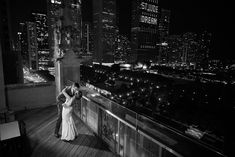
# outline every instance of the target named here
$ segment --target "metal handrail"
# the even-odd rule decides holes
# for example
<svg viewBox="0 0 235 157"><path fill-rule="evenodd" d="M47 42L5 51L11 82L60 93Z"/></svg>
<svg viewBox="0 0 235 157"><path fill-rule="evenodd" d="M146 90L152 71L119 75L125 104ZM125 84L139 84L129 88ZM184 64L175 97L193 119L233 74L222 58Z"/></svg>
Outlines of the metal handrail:
<svg viewBox="0 0 235 157"><path fill-rule="evenodd" d="M127 121L119 117L113 113L106 109L100 105L98 107L105 111L107 113L114 117L126 125L130 127L143 135L151 140L157 144L159 144L159 142L157 141L152 137L143 132L144 131L139 130L137 123L138 119L137 117L143 116L132 110L128 109L128 108L117 103L112 100L105 97L101 95L102 98L106 99L111 102L127 111L134 113L136 116L136 123L135 121L136 126L134 126ZM222 156L226 157L226 156L217 151L212 149L206 145L201 145L203 144L190 138L185 135L182 134L177 131L169 126L164 125L163 127L170 131L171 131L182 137L198 144ZM181 155L167 146L161 143L160 146L168 150L172 153L176 155L177 156L182 157L182 155ZM162 127L162 124L156 122L149 118L145 116L143 117L147 119L147 120L152 122L153 123L157 125L161 125ZM85 87L87 83L83 81L80 81L80 86ZM68 80L67 80L70 84L74 83L74 81ZM82 97L87 100L91 100L91 99L84 96ZM94 102L98 104L99 104L99 102L92 100Z"/></svg>
<svg viewBox="0 0 235 157"><path fill-rule="evenodd" d="M137 117L143 116L134 111L127 108L126 107L119 104L101 95L104 99L106 99L111 102L118 106L119 106L124 109L133 113L136 115L136 124L135 128L132 123L131 125L128 121L124 120L113 113L111 112L99 105L99 107L103 109L107 113L113 116L124 123L132 128L134 127L136 131L139 132L149 138L153 141L157 141L152 137L151 137L142 131L139 130L137 124ZM168 126L166 126L164 125L163 127L170 131L171 131L175 133L183 138L187 139L193 142L195 142L200 145L220 155L225 157L225 155L217 151L212 149L206 145L201 145L203 144L190 138L185 135L184 135L180 133L174 129ZM153 123L157 125L161 125L162 127L162 124L156 122L149 118L145 116L143 117L145 118ZM174 151L170 148L166 146L163 144L161 145L164 145L163 148L169 148L169 150L173 151L175 155L179 156L180 154ZM95 101L94 102L99 104L99 102L93 100L91 101ZM83 82L83 86L87 83ZM86 99L92 100L90 99L86 97Z"/></svg>

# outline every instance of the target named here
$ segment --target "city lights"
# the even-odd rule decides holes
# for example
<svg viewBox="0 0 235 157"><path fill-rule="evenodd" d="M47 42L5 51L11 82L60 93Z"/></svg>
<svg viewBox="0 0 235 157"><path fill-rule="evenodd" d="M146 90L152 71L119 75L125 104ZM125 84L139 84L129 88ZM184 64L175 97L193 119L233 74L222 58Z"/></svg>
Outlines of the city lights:
<svg viewBox="0 0 235 157"><path fill-rule="evenodd" d="M233 21L228 11L232 11L221 3L216 7L212 6L210 2L198 2L151 0L52 0L28 2L22 1L15 3L3 0L0 6L0 78L0 123L8 121L4 114L5 110L15 110L18 119L18 108L23 110L38 107L50 106L47 110L54 109L49 112L36 113L36 110L29 114L35 114L38 122L34 124L30 116L24 116L25 122L40 127L39 132L43 130L45 137L39 140L37 147L32 147L32 155L50 152L52 156L66 156L68 151L72 157L82 149L81 156L93 155L111 153L115 156L125 157L123 156L196 157L201 156L230 157L234 150L228 147L234 145L234 132L232 120L235 120L235 62L233 51L227 48L232 45L226 35L232 36L229 21ZM79 136L69 143L53 139L50 134L54 132L43 129L50 129L54 126L55 110L57 104L59 116L64 114L66 110L66 105L70 100L64 92L71 97L77 97L70 107L76 116L67 114L73 118L78 118L75 125L80 125L78 133L82 135L88 127L98 138L89 133L85 136ZM79 91L83 95L78 98L73 89L66 87L74 83L80 85ZM47 146L49 141L62 151L50 151L51 147L40 147L43 143ZM13 152L8 145L12 145L11 142L0 141L4 143L0 146ZM39 121L37 116L43 114L50 116ZM103 141L108 147L98 146L99 141ZM62 104L59 97L64 95L66 100ZM36 134L32 132L29 138L33 139ZM19 144L13 149L21 149ZM39 129L29 128L30 131ZM64 121L65 117L58 117ZM65 122L62 126L62 133ZM228 34L225 30L229 30Z"/></svg>
<svg viewBox="0 0 235 157"><path fill-rule="evenodd" d="M26 67L24 67L23 70L25 82L35 83L48 82L36 73L30 72L30 70Z"/></svg>
<svg viewBox="0 0 235 157"><path fill-rule="evenodd" d="M60 0L51 0L51 3L55 4L59 4L60 6L61 2Z"/></svg>

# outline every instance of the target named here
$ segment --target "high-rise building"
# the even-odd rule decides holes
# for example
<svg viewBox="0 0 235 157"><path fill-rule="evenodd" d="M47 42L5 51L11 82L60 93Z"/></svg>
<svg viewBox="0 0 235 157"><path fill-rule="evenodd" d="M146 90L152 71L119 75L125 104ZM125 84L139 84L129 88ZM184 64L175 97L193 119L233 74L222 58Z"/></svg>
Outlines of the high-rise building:
<svg viewBox="0 0 235 157"><path fill-rule="evenodd" d="M159 20L158 22L159 17L158 0L133 0L132 3L132 17L131 36L131 40L132 52L131 56L133 61L140 60L154 60L157 58L158 54L157 45L159 37L158 34L158 28Z"/></svg>
<svg viewBox="0 0 235 157"><path fill-rule="evenodd" d="M166 41L168 45L167 47L162 47L162 62L165 63L171 64L176 63L174 64L178 63L182 63L182 53L183 51L182 46L182 41L183 43L181 35L171 35L166 38Z"/></svg>
<svg viewBox="0 0 235 157"><path fill-rule="evenodd" d="M159 32L160 42L164 42L165 38L168 37L169 33L170 21L170 17L171 13L170 10L167 10L162 8L160 13L159 26Z"/></svg>
<svg viewBox="0 0 235 157"><path fill-rule="evenodd" d="M20 60L20 54L12 49L14 47L10 44L12 44L12 38L10 21L9 8L8 3L10 2L7 0L2 0L0 6L0 39L1 47L3 62L3 67L5 84L10 84L21 83L23 79L22 78L22 68Z"/></svg>
<svg viewBox="0 0 235 157"><path fill-rule="evenodd" d="M93 35L92 27L90 22L83 22L82 25L82 47L83 51L82 49L83 54L81 55L86 56L92 56L94 48L93 50L93 47L94 45L93 44L94 40Z"/></svg>
<svg viewBox="0 0 235 157"><path fill-rule="evenodd" d="M38 59L38 64L39 70L49 70L47 69L54 66L52 60L52 55L50 55L49 50L48 33L47 18L46 14L36 13L32 13L32 21L36 24L37 40Z"/></svg>
<svg viewBox="0 0 235 157"><path fill-rule="evenodd" d="M117 32L116 19L116 0L93 0L93 15L94 35L94 52L93 59L98 62L112 62L114 61L113 54L114 56L115 46L115 37Z"/></svg>
<svg viewBox="0 0 235 157"><path fill-rule="evenodd" d="M29 66L30 70L38 70L38 52L37 35L36 24L33 22L26 22L27 32L28 50L29 62Z"/></svg>
<svg viewBox="0 0 235 157"><path fill-rule="evenodd" d="M30 68L30 62L29 47L29 43L30 35L28 29L28 24L29 26L28 22L23 23L22 21L19 25L19 31L17 32L17 36L18 50L21 54L22 59L22 63L24 67ZM34 29L36 29L35 27ZM35 53L37 53L36 51ZM35 68L34 70L36 70Z"/></svg>
<svg viewBox="0 0 235 157"><path fill-rule="evenodd" d="M202 68L207 68L210 55L211 40L212 34L209 32L205 31L201 33L198 36L198 41L199 47L198 51L196 55L196 61L197 65L201 67Z"/></svg>
<svg viewBox="0 0 235 157"><path fill-rule="evenodd" d="M199 49L197 48L199 48L197 40L197 34L191 32L187 32L182 35L182 51L183 49L181 56L182 60L182 63L188 64L191 63L195 64L196 60L196 54L197 54Z"/></svg>
<svg viewBox="0 0 235 157"><path fill-rule="evenodd" d="M164 44L169 35L170 19L170 12L171 14L170 10L168 10L161 8L159 23L158 30L159 28L159 44L158 42L159 50L159 54L158 59L159 63L166 63L168 59L168 55L165 50L165 48L166 44L164 46Z"/></svg>
<svg viewBox="0 0 235 157"><path fill-rule="evenodd" d="M171 35L165 38L165 42L167 43L167 46L163 46L162 49L161 60L162 58L161 63L175 64L184 65L189 67L190 66L193 68L206 68L208 64L211 33L205 32L197 34L192 32L188 32L180 35Z"/></svg>
<svg viewBox="0 0 235 157"><path fill-rule="evenodd" d="M114 61L116 63L125 63L129 61L129 59L130 55L129 57L131 51L130 42L126 36L121 35L117 35L116 39L115 40L115 46Z"/></svg>
<svg viewBox="0 0 235 157"><path fill-rule="evenodd" d="M18 40L17 42L19 46L18 45L19 50L21 53L23 64L23 65L27 65L27 66L30 64L27 64L29 59L28 50L28 40L27 31L27 27L26 23L20 23L19 30L17 33L17 40Z"/></svg>

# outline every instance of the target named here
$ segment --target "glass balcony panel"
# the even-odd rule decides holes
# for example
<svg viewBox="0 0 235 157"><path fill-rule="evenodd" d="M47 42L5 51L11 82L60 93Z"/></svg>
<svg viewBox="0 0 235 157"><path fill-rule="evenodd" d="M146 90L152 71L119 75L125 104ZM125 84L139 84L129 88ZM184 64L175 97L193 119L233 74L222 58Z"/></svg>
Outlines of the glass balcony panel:
<svg viewBox="0 0 235 157"><path fill-rule="evenodd" d="M152 141L152 140L142 135L143 134L138 134L137 139L137 146L138 154L142 157L148 157L150 156L159 157L159 152L160 146Z"/></svg>
<svg viewBox="0 0 235 157"><path fill-rule="evenodd" d="M119 155L122 157L124 156L124 146L125 148L124 144L124 140L125 126L122 122L120 122L119 129Z"/></svg>
<svg viewBox="0 0 235 157"><path fill-rule="evenodd" d="M101 111L102 116L101 116L102 121L101 130L102 138L103 138L105 142L107 142L111 149L115 152L117 152L118 140L118 120L110 115L104 111Z"/></svg>
<svg viewBox="0 0 235 157"><path fill-rule="evenodd" d="M136 126L136 120L137 114L134 112L114 102L111 102L111 109L110 111L120 118L128 122L134 126L135 128Z"/></svg>
<svg viewBox="0 0 235 157"><path fill-rule="evenodd" d="M162 152L162 157L178 157L165 149L163 149Z"/></svg>
<svg viewBox="0 0 235 157"><path fill-rule="evenodd" d="M82 100L75 101L74 108L74 112L77 116L81 118L81 104L86 102L83 102L87 100L80 99Z"/></svg>
<svg viewBox="0 0 235 157"><path fill-rule="evenodd" d="M81 118L86 124L87 122L87 105L89 101L85 100L87 99L82 99L81 112Z"/></svg>
<svg viewBox="0 0 235 157"><path fill-rule="evenodd" d="M120 127L122 127L122 131L123 135L122 134L122 139L120 139L120 140L123 145L123 149L124 153L123 153L125 157L138 157L138 153L136 149L136 134L135 130L134 130L130 127L122 123L120 123Z"/></svg>
<svg viewBox="0 0 235 157"><path fill-rule="evenodd" d="M87 106L87 115L86 113L87 117L87 124L94 132L98 134L98 109L97 105L93 102L92 101L88 101Z"/></svg>

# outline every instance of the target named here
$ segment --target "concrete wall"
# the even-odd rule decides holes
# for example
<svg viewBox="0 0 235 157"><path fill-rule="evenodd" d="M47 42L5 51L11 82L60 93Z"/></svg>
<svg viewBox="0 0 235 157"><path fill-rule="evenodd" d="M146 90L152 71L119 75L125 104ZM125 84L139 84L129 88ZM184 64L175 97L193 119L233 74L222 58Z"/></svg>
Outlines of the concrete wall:
<svg viewBox="0 0 235 157"><path fill-rule="evenodd" d="M4 84L4 80L3 65L2 54L1 41L0 43L0 111L4 110L6 109L5 96Z"/></svg>
<svg viewBox="0 0 235 157"><path fill-rule="evenodd" d="M21 84L7 85L6 88L6 100L10 110L15 110L13 111L19 110L35 108L48 106L50 105L54 105L56 101L55 88L55 83L53 82L51 83L29 84Z"/></svg>

